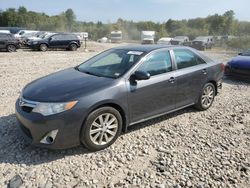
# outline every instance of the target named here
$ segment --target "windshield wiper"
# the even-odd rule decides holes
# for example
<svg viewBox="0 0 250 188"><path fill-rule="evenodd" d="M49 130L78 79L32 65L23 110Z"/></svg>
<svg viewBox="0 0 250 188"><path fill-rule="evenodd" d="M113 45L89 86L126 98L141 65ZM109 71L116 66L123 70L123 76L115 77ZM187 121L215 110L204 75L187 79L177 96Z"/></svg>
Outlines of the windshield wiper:
<svg viewBox="0 0 250 188"><path fill-rule="evenodd" d="M87 71L80 71L82 72L86 74L87 74L99 77L105 77L100 75L99 75L95 73Z"/></svg>

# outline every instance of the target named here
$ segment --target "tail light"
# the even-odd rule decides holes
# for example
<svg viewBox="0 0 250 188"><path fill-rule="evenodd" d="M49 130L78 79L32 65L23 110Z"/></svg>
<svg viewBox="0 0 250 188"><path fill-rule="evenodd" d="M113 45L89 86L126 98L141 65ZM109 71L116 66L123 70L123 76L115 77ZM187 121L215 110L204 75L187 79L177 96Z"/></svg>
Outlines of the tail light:
<svg viewBox="0 0 250 188"><path fill-rule="evenodd" d="M225 66L222 62L221 64L221 71L224 71L225 70Z"/></svg>

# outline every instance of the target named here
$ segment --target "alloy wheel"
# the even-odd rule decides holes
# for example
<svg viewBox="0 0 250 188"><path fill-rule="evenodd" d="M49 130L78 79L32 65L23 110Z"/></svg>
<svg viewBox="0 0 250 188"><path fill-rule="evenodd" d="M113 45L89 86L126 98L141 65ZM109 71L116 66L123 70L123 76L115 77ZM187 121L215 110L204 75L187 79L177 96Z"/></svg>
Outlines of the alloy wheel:
<svg viewBox="0 0 250 188"><path fill-rule="evenodd" d="M111 141L112 141L115 136L116 136L118 128L118 120L113 114L109 113L105 113L100 115L93 121L93 122L91 125L89 135L90 133L90 138L93 143L97 145L103 145L107 144Z"/></svg>
<svg viewBox="0 0 250 188"><path fill-rule="evenodd" d="M201 100L202 105L204 108L208 108L212 103L214 99L214 90L212 86L211 85L207 85L209 86L205 87L202 95Z"/></svg>
<svg viewBox="0 0 250 188"><path fill-rule="evenodd" d="M16 51L16 47L13 45L9 45L8 47L8 51L11 52L15 52Z"/></svg>

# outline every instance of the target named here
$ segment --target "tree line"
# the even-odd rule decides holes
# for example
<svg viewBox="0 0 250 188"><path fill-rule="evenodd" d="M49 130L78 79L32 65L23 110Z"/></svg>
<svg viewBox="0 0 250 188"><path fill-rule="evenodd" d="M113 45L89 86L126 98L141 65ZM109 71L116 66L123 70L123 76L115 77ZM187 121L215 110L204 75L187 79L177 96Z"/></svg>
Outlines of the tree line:
<svg viewBox="0 0 250 188"><path fill-rule="evenodd" d="M230 10L221 15L218 14L210 15L205 18L201 18L177 20L169 19L162 23L149 21L141 21L137 22L124 20L120 18L114 23L104 23L100 21L96 22L89 22L77 21L73 10L69 9L57 15L52 16L42 13L32 11L28 11L25 7L22 6L17 9L11 8L4 10L0 10L0 27L22 27L27 29L48 31L69 32L88 32L91 39L95 40L102 37L109 35L112 30L119 30L123 31L124 39L136 40L140 40L140 32L143 30L153 30L157 32L157 38L164 37L172 37L180 35L184 35L188 36L192 39L200 35L215 35L217 36L226 35L245 36L250 34L250 22L236 20L234 11Z"/></svg>

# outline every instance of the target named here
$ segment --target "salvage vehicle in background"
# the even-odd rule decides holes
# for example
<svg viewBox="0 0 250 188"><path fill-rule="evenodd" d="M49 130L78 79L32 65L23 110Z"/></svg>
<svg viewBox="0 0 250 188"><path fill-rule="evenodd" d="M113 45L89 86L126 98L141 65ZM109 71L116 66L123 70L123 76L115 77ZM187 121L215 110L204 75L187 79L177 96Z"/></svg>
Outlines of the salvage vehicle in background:
<svg viewBox="0 0 250 188"><path fill-rule="evenodd" d="M60 33L61 34L56 34L48 35L44 38L43 39L31 41L28 45L31 49L36 49L42 51L46 51L50 48L56 48L65 49L73 51L76 51L81 45L79 38L74 34L70 34Z"/></svg>
<svg viewBox="0 0 250 188"><path fill-rule="evenodd" d="M122 40L122 31L113 31L110 33L110 37L111 43L120 43Z"/></svg>
<svg viewBox="0 0 250 188"><path fill-rule="evenodd" d="M225 75L228 76L234 76L240 78L247 78L249 81L250 77L250 49L247 50L241 53L239 53L237 57L235 57L230 61L226 64L225 69Z"/></svg>
<svg viewBox="0 0 250 188"><path fill-rule="evenodd" d="M189 41L189 37L187 36L178 36L174 37L171 41L171 44L174 45L183 45L188 46Z"/></svg>
<svg viewBox="0 0 250 188"><path fill-rule="evenodd" d="M212 49L213 45L214 45L214 41L212 36L200 36L196 38L192 41L192 46L190 46L198 50L203 50L203 51L207 49Z"/></svg>
<svg viewBox="0 0 250 188"><path fill-rule="evenodd" d="M144 44L154 44L155 43L154 39L155 41L155 31L142 31L141 34L141 43Z"/></svg>
<svg viewBox="0 0 250 188"><path fill-rule="evenodd" d="M20 48L19 43L19 42L13 35L13 34L4 33L0 33L0 50L7 50L9 52L15 52L17 48Z"/></svg>
<svg viewBox="0 0 250 188"><path fill-rule="evenodd" d="M126 131L128 127L141 122L194 105L198 110L205 110L211 107L215 97L221 88L221 80L223 75L224 65L213 61L202 54L191 48L176 46L150 45L139 45L113 48L93 57L82 64L73 68L69 68L36 80L24 87L19 98L16 102L16 115L21 128L29 140L35 145L52 149L58 149L67 148L83 144L90 150L95 151L103 149L114 143L122 131Z"/></svg>
<svg viewBox="0 0 250 188"><path fill-rule="evenodd" d="M164 45L171 45L171 40L174 38L166 37L162 37L164 38L160 38L157 42L157 44Z"/></svg>
<svg viewBox="0 0 250 188"><path fill-rule="evenodd" d="M14 33L14 37L19 38L20 38L25 34L30 33L34 33L39 31L33 30L19 30L15 35Z"/></svg>

